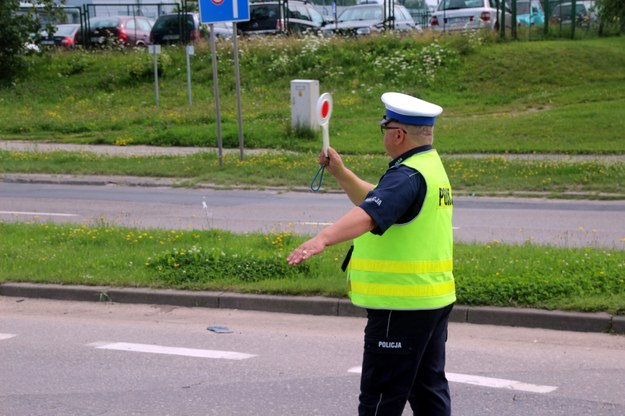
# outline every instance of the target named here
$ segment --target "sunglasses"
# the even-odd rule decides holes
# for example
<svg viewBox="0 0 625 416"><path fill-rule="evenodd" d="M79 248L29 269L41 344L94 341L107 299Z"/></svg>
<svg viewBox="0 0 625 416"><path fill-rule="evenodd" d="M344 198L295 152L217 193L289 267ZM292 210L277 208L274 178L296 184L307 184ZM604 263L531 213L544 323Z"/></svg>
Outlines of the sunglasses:
<svg viewBox="0 0 625 416"><path fill-rule="evenodd" d="M392 122L398 122L398 120L397 120L383 116L383 117L379 124L380 124L380 129L383 136L387 130L392 129L396 129L401 130L406 134L407 134L406 130L401 127L387 126Z"/></svg>

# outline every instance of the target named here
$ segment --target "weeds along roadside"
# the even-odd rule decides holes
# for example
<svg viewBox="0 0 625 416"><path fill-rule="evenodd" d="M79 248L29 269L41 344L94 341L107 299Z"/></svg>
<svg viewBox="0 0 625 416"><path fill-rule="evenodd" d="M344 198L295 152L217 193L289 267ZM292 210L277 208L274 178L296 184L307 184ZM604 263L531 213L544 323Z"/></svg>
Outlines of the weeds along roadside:
<svg viewBox="0 0 625 416"><path fill-rule="evenodd" d="M172 185L189 187L204 186L256 189L270 187L280 187L286 189L306 189L317 166L316 153L280 152L253 152L240 161L238 152L225 154L223 166L214 150L185 156L147 155L134 155L132 146L118 148L117 156L92 153L86 148L83 152L67 151L0 151L0 171L7 177L11 175L46 174L82 176L87 175L103 175L113 182L117 176L122 184L127 176L136 177L133 183L150 183L152 178L169 179ZM514 196L551 198L625 200L622 185L625 181L625 162L620 162L618 158L604 160L600 156L588 159L557 156L532 158L523 156L490 155L468 156L443 154L442 158L447 167L456 195L491 196ZM346 154L343 161L360 176L372 182L376 181L389 163L385 155L354 155ZM335 191L341 189L332 177L328 176L324 182L323 191Z"/></svg>
<svg viewBox="0 0 625 416"><path fill-rule="evenodd" d="M22 224L0 223L2 263L0 282L17 281L24 282L135 287L150 287L298 295L303 296L318 295L341 297L346 295L345 275L339 269L349 244L334 246L301 267L291 267L286 264L286 256L303 238L290 231L288 226L263 234L254 233L242 235L216 230L144 230L114 226L100 222L91 226L38 223ZM489 244L455 244L455 271L459 304L527 307L564 310L597 311L619 314L625 313L625 258L622 251L592 248L567 249L529 244L510 246L494 241Z"/></svg>

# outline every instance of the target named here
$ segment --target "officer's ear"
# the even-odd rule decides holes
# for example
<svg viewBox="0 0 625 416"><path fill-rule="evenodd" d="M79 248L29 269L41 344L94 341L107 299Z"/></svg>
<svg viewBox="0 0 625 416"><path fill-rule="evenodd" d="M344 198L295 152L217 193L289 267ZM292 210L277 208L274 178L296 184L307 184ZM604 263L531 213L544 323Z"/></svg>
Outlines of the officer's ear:
<svg viewBox="0 0 625 416"><path fill-rule="evenodd" d="M402 128L397 128L399 129L396 129L395 143L397 144L401 144L407 137L407 135L406 131Z"/></svg>

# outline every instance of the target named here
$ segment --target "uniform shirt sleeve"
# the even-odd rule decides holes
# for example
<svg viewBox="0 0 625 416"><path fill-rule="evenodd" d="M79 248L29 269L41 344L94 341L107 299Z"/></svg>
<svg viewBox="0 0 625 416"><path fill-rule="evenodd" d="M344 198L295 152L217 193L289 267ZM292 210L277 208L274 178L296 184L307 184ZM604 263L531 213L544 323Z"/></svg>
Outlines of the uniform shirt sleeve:
<svg viewBox="0 0 625 416"><path fill-rule="evenodd" d="M423 176L416 170L404 165L399 165L389 169L382 177L377 187L368 193L365 199L359 206L375 221L376 226L371 232L377 235L381 235L391 226L395 224L403 224L409 222L417 216L421 209L425 195L426 185Z"/></svg>

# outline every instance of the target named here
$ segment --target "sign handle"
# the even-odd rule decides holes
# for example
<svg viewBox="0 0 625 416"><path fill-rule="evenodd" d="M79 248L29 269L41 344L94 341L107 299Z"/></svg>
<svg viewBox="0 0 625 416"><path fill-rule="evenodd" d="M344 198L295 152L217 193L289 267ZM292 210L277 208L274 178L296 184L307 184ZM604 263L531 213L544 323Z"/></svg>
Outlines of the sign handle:
<svg viewBox="0 0 625 416"><path fill-rule="evenodd" d="M322 148L325 156L328 157L329 139L329 128L328 123L324 123L322 126L321 124L323 137L322 140Z"/></svg>

